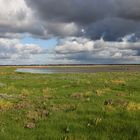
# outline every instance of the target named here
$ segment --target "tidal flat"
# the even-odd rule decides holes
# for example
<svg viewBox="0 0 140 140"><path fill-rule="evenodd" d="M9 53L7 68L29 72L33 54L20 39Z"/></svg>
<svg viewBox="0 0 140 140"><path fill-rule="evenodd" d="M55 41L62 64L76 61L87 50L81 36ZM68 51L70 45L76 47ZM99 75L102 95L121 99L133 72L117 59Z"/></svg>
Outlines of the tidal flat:
<svg viewBox="0 0 140 140"><path fill-rule="evenodd" d="M123 70L125 71L119 71L111 72L113 71L90 73L57 73L49 74L29 73L15 72L19 68L26 68L24 67L12 67L0 67L0 139L3 140L70 140L139 140L140 138L140 74L139 67L136 71L133 67Z"/></svg>

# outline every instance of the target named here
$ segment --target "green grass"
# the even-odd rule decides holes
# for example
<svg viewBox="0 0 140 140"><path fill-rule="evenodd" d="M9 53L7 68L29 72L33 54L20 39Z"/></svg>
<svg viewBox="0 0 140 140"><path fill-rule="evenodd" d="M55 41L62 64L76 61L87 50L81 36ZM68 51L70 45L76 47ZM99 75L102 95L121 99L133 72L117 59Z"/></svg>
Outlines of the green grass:
<svg viewBox="0 0 140 140"><path fill-rule="evenodd" d="M0 70L0 139L3 140L72 140L140 140L140 73L104 73L82 74L39 74L17 73L13 71L17 68L7 67L1 67ZM106 101L108 105L104 105Z"/></svg>

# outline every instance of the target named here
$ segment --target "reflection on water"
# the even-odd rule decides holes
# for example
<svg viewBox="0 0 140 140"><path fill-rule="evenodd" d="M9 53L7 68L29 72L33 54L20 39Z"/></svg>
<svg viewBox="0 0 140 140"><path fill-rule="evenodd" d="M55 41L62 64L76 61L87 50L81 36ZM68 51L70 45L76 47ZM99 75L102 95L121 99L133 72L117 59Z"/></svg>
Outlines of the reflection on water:
<svg viewBox="0 0 140 140"><path fill-rule="evenodd" d="M15 71L17 72L21 72L34 73L45 73L49 74L54 73L89 73L104 72L128 72L126 71L131 72L140 71L140 65L137 66L133 65L131 66L111 66L95 67L56 67L40 68L19 68Z"/></svg>
<svg viewBox="0 0 140 140"><path fill-rule="evenodd" d="M49 73L47 74L52 73L58 73L56 72L52 69L51 71L51 69L37 68L19 68L15 71L17 72L21 72L30 73Z"/></svg>

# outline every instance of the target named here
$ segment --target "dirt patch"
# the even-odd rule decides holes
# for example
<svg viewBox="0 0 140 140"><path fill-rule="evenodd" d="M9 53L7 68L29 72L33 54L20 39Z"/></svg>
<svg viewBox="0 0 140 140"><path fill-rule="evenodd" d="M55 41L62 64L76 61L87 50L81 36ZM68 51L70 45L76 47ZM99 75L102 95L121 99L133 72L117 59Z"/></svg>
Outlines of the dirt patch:
<svg viewBox="0 0 140 140"><path fill-rule="evenodd" d="M25 128L32 129L36 127L36 124L32 122L27 123L25 124Z"/></svg>
<svg viewBox="0 0 140 140"><path fill-rule="evenodd" d="M125 100L121 99L117 99L113 100L114 99L108 99L110 100L105 100L104 105L111 105L115 107L123 107L123 108L127 106L129 102Z"/></svg>
<svg viewBox="0 0 140 140"><path fill-rule="evenodd" d="M72 98L79 99L83 97L82 94L83 93L73 93L71 96Z"/></svg>
<svg viewBox="0 0 140 140"><path fill-rule="evenodd" d="M30 101L26 100L24 101L22 101L14 105L14 108L17 109L23 109L32 108L32 103L31 105Z"/></svg>

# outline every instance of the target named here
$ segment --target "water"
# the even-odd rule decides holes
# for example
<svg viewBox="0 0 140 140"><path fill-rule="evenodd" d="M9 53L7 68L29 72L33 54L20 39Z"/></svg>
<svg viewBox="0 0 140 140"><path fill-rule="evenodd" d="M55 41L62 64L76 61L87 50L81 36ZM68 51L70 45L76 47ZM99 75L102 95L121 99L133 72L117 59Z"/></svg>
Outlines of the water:
<svg viewBox="0 0 140 140"><path fill-rule="evenodd" d="M19 68L15 71L18 72L31 73L43 73L41 74L45 73L49 73L47 74L53 73L57 73L54 71L49 69L39 68Z"/></svg>
<svg viewBox="0 0 140 140"><path fill-rule="evenodd" d="M120 65L116 66L105 66L89 67L84 67L86 66L82 67L54 67L38 68L19 68L15 71L17 72L32 73L43 73L41 74L45 73L47 74L58 73L89 73L104 72L133 72L140 71L140 65L136 66L135 65L129 66L123 66Z"/></svg>

